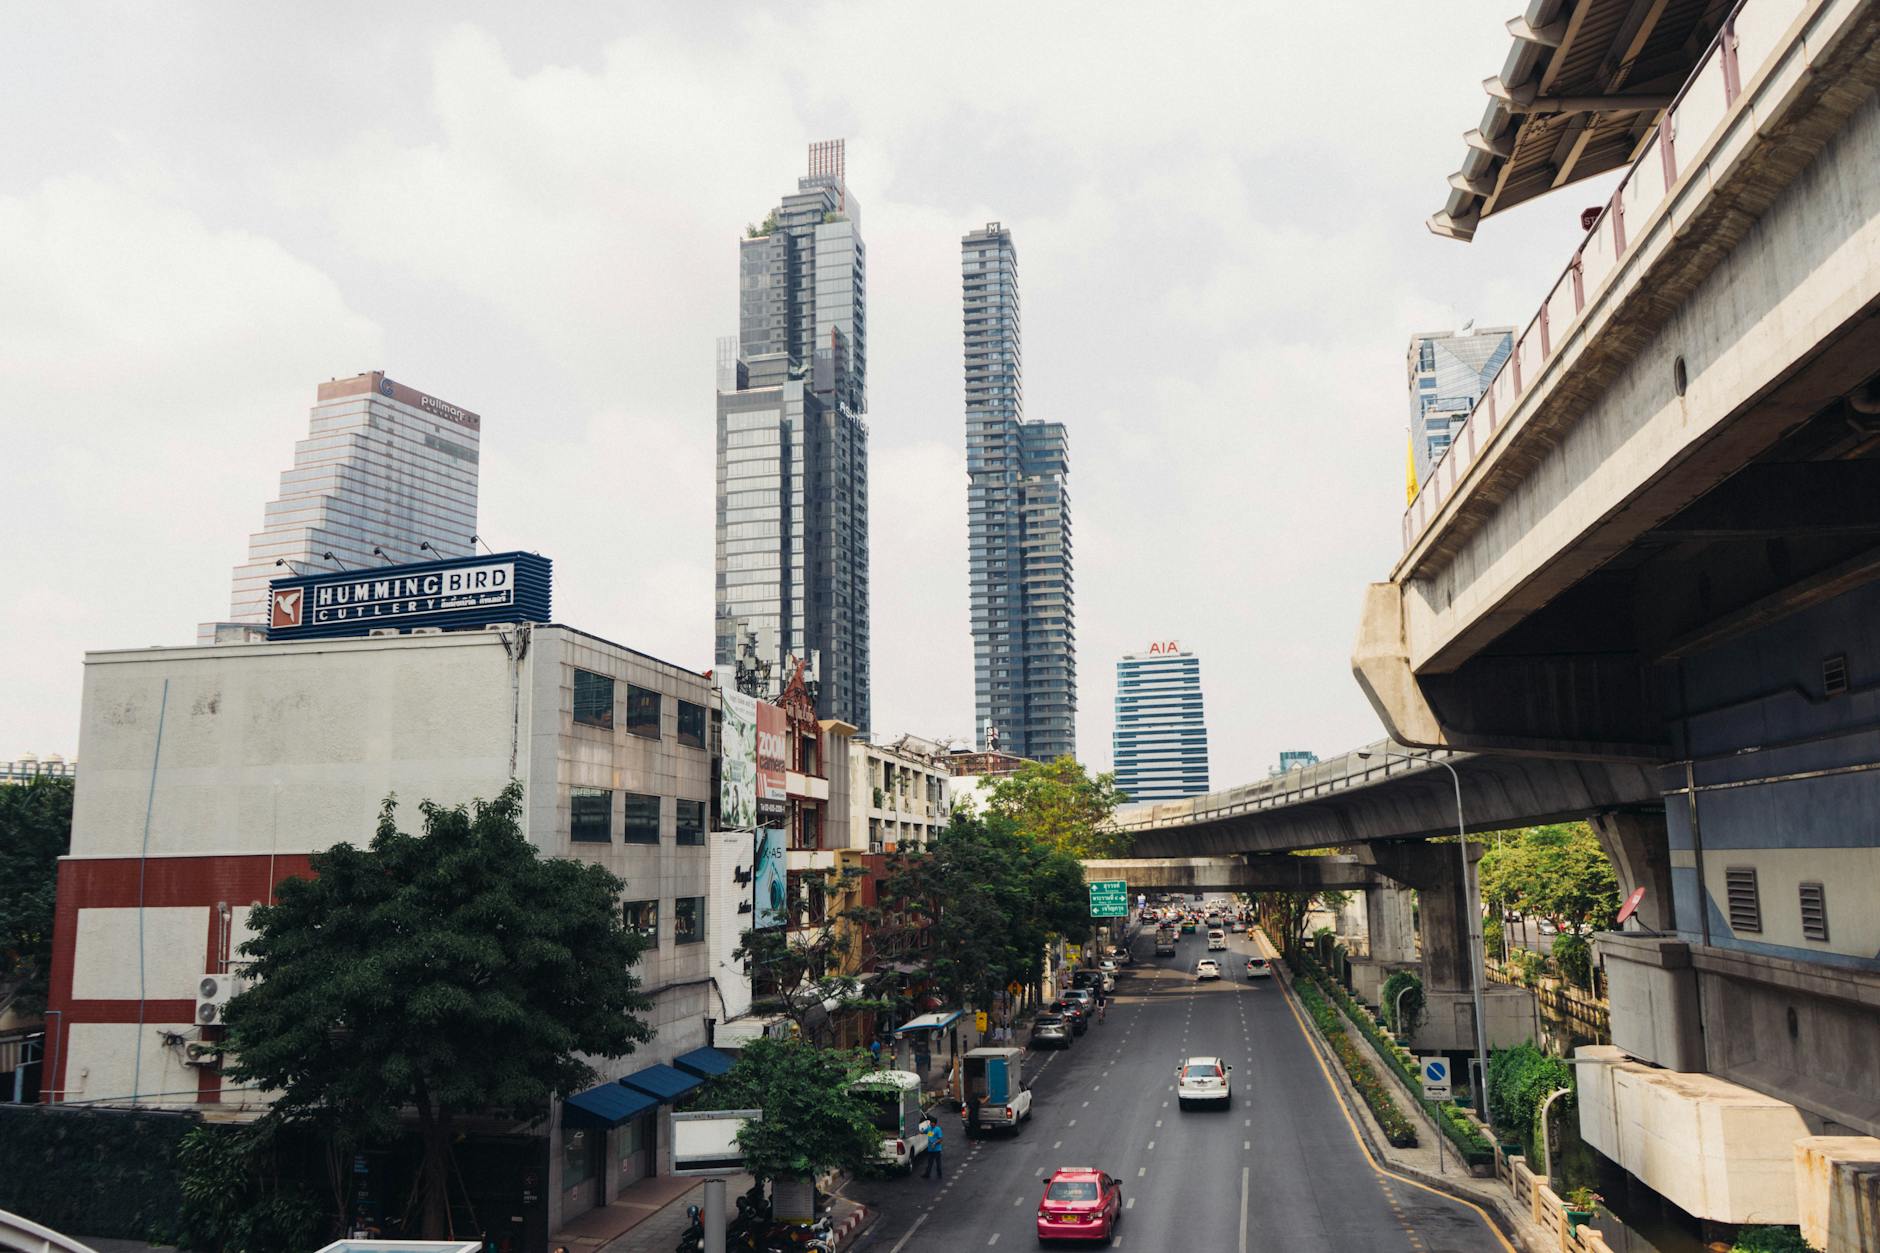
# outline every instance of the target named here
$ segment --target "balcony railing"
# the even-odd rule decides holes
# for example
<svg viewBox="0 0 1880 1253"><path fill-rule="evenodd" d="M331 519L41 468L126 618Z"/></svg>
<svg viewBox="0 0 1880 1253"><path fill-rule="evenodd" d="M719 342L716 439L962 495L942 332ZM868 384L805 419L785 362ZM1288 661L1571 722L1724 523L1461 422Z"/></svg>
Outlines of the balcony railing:
<svg viewBox="0 0 1880 1253"><path fill-rule="evenodd" d="M1789 26L1806 7L1807 0L1740 0L1657 126L1648 135L1640 153L1529 323L1516 339L1511 354L1462 425L1452 429L1452 444L1432 467L1403 517L1403 540L1406 551L1422 536L1502 425L1510 419L1587 308L1593 304L1651 218L1664 206L1693 155L1704 152L1729 120L1744 86L1784 51Z"/></svg>

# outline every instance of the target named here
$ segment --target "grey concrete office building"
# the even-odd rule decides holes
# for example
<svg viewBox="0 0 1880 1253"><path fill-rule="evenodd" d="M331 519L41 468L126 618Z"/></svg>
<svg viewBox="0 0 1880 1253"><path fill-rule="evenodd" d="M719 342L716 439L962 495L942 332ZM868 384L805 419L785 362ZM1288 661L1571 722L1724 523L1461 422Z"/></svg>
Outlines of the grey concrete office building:
<svg viewBox="0 0 1880 1253"><path fill-rule="evenodd" d="M975 664L975 705L979 746L1042 760L1075 754L1076 670L1067 433L1061 422L1024 421L1017 260L1011 232L996 222L962 237L962 268L965 395L968 478L970 602Z"/></svg>
<svg viewBox="0 0 1880 1253"><path fill-rule="evenodd" d="M866 410L866 268L858 205L846 186L842 140L811 144L808 175L740 244L740 324L737 345L720 344L717 413L715 661L736 668L741 657L769 666L758 693L773 700L789 677L790 658L810 662L821 714L866 730L870 724L868 471Z"/></svg>

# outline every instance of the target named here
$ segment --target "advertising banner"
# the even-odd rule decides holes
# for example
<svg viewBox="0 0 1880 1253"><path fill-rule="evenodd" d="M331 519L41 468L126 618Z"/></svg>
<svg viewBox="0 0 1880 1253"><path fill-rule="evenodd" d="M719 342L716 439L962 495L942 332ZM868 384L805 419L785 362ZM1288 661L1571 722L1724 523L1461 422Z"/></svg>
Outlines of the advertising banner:
<svg viewBox="0 0 1880 1253"><path fill-rule="evenodd" d="M518 622L546 622L551 617L552 565L548 559L532 553L510 553L281 578L270 581L268 639L285 640L363 636L375 630L429 627L460 629Z"/></svg>
<svg viewBox="0 0 1880 1253"><path fill-rule="evenodd" d="M787 815L787 773L790 762L787 715L780 706L760 701L756 703L756 764L757 812L761 822L783 824Z"/></svg>
<svg viewBox="0 0 1880 1253"><path fill-rule="evenodd" d="M754 927L759 930L784 926L788 918L787 881L784 830L777 827L763 827L756 832L754 887Z"/></svg>
<svg viewBox="0 0 1880 1253"><path fill-rule="evenodd" d="M756 699L721 680L722 728L722 752L720 808L723 830L753 830L756 826Z"/></svg>

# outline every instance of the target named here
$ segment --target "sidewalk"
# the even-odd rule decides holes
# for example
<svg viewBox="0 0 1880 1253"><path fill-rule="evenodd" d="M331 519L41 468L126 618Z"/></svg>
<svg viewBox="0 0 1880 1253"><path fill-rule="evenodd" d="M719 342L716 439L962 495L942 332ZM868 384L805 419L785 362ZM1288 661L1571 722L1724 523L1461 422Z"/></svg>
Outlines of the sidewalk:
<svg viewBox="0 0 1880 1253"><path fill-rule="evenodd" d="M1555 1249L1557 1242L1515 1199L1512 1191L1497 1178L1472 1176L1447 1139L1416 1102L1410 1100L1384 1071L1368 1040L1361 1037L1341 1015L1340 1024L1389 1093L1396 1107L1416 1124L1418 1140L1416 1147L1399 1148L1389 1145L1369 1109L1299 1003L1292 986L1292 976L1263 934L1259 942L1268 952L1275 975L1340 1096L1373 1161L1381 1168L1488 1211L1504 1236L1512 1236L1518 1246L1535 1251Z"/></svg>
<svg viewBox="0 0 1880 1253"><path fill-rule="evenodd" d="M662 1176L643 1180L623 1190L613 1203L584 1212L549 1237L549 1248L564 1245L574 1253L672 1253L689 1224L687 1206L693 1204L703 1205L702 1178ZM751 1187L751 1176L742 1174L726 1178L726 1203L728 1214L734 1211L736 1197Z"/></svg>

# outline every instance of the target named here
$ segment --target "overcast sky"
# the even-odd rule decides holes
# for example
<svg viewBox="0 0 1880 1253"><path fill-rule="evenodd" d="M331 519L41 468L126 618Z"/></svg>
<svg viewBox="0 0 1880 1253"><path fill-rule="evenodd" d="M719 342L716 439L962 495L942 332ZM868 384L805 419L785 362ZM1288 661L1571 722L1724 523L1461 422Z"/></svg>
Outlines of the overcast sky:
<svg viewBox="0 0 1880 1253"><path fill-rule="evenodd" d="M1200 653L1216 788L1263 776L1282 747L1337 752L1380 733L1347 665L1363 585L1386 575L1399 546L1406 420L1404 349L1411 330L1526 320L1578 240L1577 212L1601 193L1569 191L1490 222L1471 246L1425 232L1509 43L1500 0L1283 4L715 4L661 5L9 5L0 20L0 68L10 115L0 132L0 506L8 570L0 610L0 758L76 751L83 651L192 641L196 622L226 614L230 575L302 437L318 381L374 369L484 415L480 529L495 547L536 549L556 561L556 619L697 669L711 665L715 339L736 327L737 238L796 184L808 141L842 136L869 257L874 709L877 731L967 737L973 722L967 576L958 237L992 219L1013 229L1021 266L1026 414L1070 427L1081 757L1108 766L1115 658L1169 637Z"/></svg>

